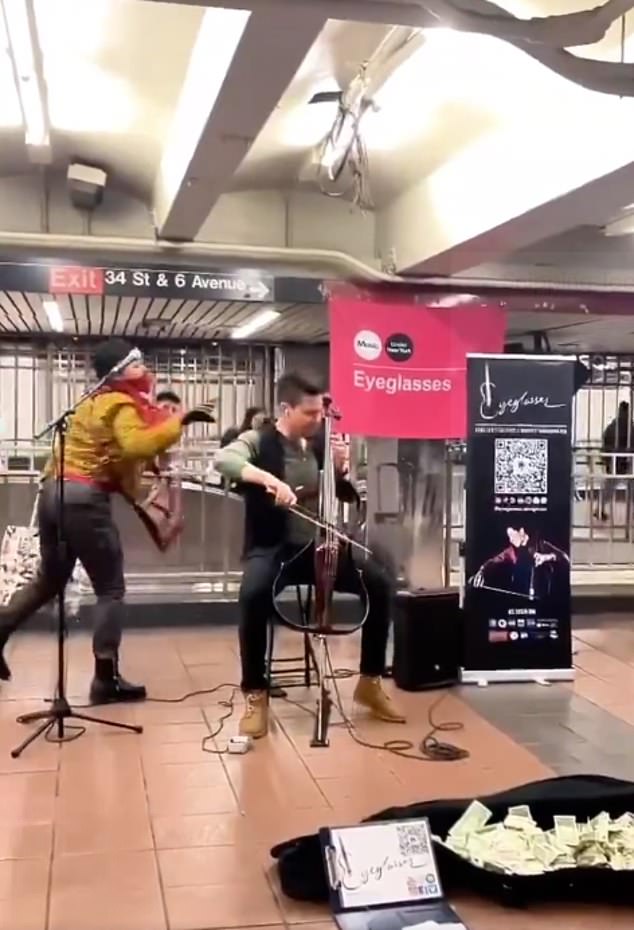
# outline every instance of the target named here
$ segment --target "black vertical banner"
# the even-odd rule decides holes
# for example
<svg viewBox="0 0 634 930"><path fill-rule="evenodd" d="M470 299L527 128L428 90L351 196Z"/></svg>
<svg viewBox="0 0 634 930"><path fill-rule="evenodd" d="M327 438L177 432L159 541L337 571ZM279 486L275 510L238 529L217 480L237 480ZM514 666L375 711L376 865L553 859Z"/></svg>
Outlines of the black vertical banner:
<svg viewBox="0 0 634 930"><path fill-rule="evenodd" d="M530 356L472 355L467 360L468 428L466 484L465 598L465 638L463 658L463 680L518 681L536 678L559 679L572 677L570 571L571 481L572 464L571 433L574 386L574 360L556 356Z"/></svg>

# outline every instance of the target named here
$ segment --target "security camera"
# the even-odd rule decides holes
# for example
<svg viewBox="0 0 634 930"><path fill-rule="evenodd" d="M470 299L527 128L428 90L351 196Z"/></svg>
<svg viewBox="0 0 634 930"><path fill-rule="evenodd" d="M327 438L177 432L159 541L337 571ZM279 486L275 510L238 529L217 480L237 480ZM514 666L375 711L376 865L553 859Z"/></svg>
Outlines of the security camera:
<svg viewBox="0 0 634 930"><path fill-rule="evenodd" d="M77 162L68 165L67 180L68 190L71 202L76 208L84 210L93 210L101 204L107 181L107 173L99 168Z"/></svg>

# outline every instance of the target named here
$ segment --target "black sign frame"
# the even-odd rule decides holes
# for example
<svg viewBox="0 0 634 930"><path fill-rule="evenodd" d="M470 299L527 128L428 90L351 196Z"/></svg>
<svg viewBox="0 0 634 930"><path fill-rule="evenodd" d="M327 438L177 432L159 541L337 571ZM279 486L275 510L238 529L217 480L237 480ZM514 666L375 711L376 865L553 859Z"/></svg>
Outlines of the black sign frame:
<svg viewBox="0 0 634 930"><path fill-rule="evenodd" d="M575 358L560 356L471 355L467 357L468 432L467 447L463 679L467 683L486 681L569 680L574 674L572 666L570 561L572 501L572 416Z"/></svg>

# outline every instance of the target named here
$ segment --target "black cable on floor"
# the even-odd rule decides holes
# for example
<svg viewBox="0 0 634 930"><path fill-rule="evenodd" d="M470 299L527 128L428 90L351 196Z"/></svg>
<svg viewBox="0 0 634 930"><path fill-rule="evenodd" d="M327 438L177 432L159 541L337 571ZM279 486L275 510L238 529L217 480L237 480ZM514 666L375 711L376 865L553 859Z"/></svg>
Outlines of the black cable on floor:
<svg viewBox="0 0 634 930"><path fill-rule="evenodd" d="M342 718L341 723L332 724L333 727L344 726L357 744L367 748L391 753L402 757L425 762L446 762L461 761L471 757L466 749L438 739L436 734L462 731L465 724L455 721L435 722L433 713L447 696L446 690L430 706L427 711L428 732L418 745L409 740L388 740L382 743L374 743L360 736L354 723L343 709L343 704L337 682L351 677L355 674L350 668L333 669L328 677L333 683L336 694L336 706ZM211 749L208 744L219 736L225 724L235 714L235 699L240 690L238 684L225 682L210 688L193 690L175 698L148 697L145 703L179 704L193 697L213 694L224 688L231 688L231 695L227 700L219 701L218 706L225 708L227 712L219 717L214 728L202 740L201 748L204 752L216 755L227 755L228 749ZM286 702L314 716L316 711L299 702L284 696ZM70 741L79 737L86 731L84 727L73 727L77 732L63 740ZM50 742L60 742L47 732L46 739ZM77 705L78 708L92 708L97 705ZM207 716L203 711L204 718L209 728Z"/></svg>
<svg viewBox="0 0 634 930"><path fill-rule="evenodd" d="M360 736L354 723L345 712L337 683L342 678L350 677L353 673L346 669L336 669L329 678L334 684L337 699L334 703L342 718L342 722L332 724L333 727L344 726L353 740L363 747L380 751L386 751L402 757L425 762L448 762L461 761L470 757L470 753L465 749L437 739L436 733L458 732L464 729L464 723L455 721L435 722L433 713L446 697L447 691L440 695L430 706L427 711L427 721L430 729L418 745L409 740L389 740L382 743L373 743ZM286 702L301 709L314 717L315 711L301 703L285 697Z"/></svg>
<svg viewBox="0 0 634 930"><path fill-rule="evenodd" d="M226 700L218 701L218 706L226 708L228 713L221 715L217 722L218 726L214 729L210 728L207 717L203 710L203 718L210 731L202 740L201 749L208 754L223 755L227 753L227 749L221 750L209 748L209 743L221 733L227 720L231 718L235 711L235 702L236 696L241 690L236 683L222 683L213 687L205 689L197 689L186 693L176 698L147 697L143 703L180 704L193 697L213 694L224 688L232 689L230 697ZM66 730L77 731L62 740L49 736L51 731L47 731L45 738L50 742L63 742L75 740L86 731L86 727L78 727L66 725ZM99 707L111 707L117 705L112 703L98 704L72 705L78 709L95 709Z"/></svg>

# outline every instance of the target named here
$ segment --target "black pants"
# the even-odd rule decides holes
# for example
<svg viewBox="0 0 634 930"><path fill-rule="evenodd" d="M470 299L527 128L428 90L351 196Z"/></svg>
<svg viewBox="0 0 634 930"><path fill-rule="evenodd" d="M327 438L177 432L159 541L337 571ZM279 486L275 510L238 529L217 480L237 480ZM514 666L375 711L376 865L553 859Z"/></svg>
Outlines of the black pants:
<svg viewBox="0 0 634 930"><path fill-rule="evenodd" d="M81 562L89 578L97 599L94 617L93 651L99 658L116 658L121 639L123 604L125 589L123 569L123 554L117 527L112 518L110 495L94 487L67 480L64 489L64 533L67 549L61 559L58 550L58 526L57 485L53 479L45 481L39 500L37 516L40 539L40 568L35 579L17 591L2 613L1 632L5 634L13 632L34 613L53 599L70 578L77 560Z"/></svg>
<svg viewBox="0 0 634 930"><path fill-rule="evenodd" d="M265 667L268 622L272 615L272 588L281 564L298 551L287 546L271 549L254 549L246 556L239 597L240 615L239 635L242 672L241 684L244 691L264 690L267 686ZM362 675L380 676L384 673L389 626L389 618L393 587L389 574L376 561L368 560L359 564L370 605L368 617L362 629L360 671ZM359 590L359 579L352 559L340 560L335 589L340 592L356 594ZM296 561L287 580L289 584L304 584L313 577L312 546L306 556Z"/></svg>

